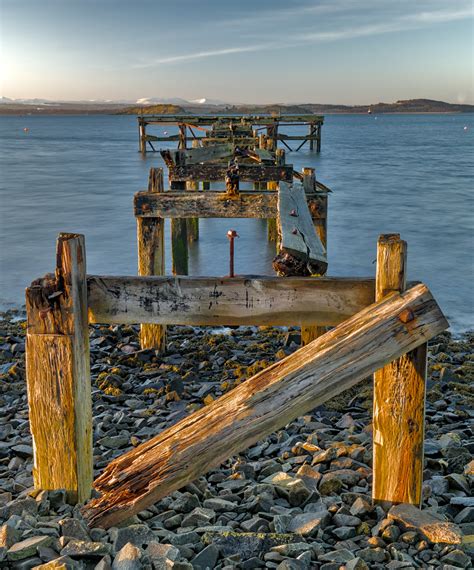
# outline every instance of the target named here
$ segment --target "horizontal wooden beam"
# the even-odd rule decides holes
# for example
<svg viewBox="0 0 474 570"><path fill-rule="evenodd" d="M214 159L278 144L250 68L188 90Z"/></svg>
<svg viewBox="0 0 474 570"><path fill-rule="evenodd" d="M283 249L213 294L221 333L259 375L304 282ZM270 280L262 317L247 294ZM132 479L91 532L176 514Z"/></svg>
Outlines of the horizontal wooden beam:
<svg viewBox="0 0 474 570"><path fill-rule="evenodd" d="M277 216L277 192L241 192L237 198L229 198L226 192L182 192L165 192L161 194L155 194L144 192L137 193L134 198L135 216L148 217L175 218L246 218L267 219Z"/></svg>
<svg viewBox="0 0 474 570"><path fill-rule="evenodd" d="M168 177L170 181L193 181L200 180L209 181L224 180L228 169L228 164L211 164L177 165L169 167L169 173ZM282 181L291 182L293 178L293 169L292 165L275 165L261 164L255 165L239 164L239 179L242 181L257 181L261 182L272 181Z"/></svg>
<svg viewBox="0 0 474 570"><path fill-rule="evenodd" d="M207 125L211 125L217 121L232 122L236 123L242 120L253 125L264 125L283 122L287 124L310 123L322 124L325 117L320 115L306 114L299 115L295 114L283 114L275 116L266 114L256 115L247 115L243 114L233 115L226 114L200 115L192 114L186 115L182 114L166 115L168 114L159 115L145 114L138 117L139 124L174 124Z"/></svg>
<svg viewBox="0 0 474 570"><path fill-rule="evenodd" d="M176 490L195 480L208 471L331 398L350 388L387 363L425 342L449 326L439 307L425 285L419 285L403 294L395 294L380 302L366 308L316 340L250 378L207 406L182 419L153 438L113 460L95 481L93 486L100 495L82 508L82 513L90 527L111 527L136 514Z"/></svg>
<svg viewBox="0 0 474 570"><path fill-rule="evenodd" d="M145 323L205 326L228 325L270 325L277 326L311 324L316 322L329 326L338 324L373 302L375 297L375 280L370 278L320 278L238 277L234 278L204 277L136 277L88 276L88 295L89 323L122 324Z"/></svg>

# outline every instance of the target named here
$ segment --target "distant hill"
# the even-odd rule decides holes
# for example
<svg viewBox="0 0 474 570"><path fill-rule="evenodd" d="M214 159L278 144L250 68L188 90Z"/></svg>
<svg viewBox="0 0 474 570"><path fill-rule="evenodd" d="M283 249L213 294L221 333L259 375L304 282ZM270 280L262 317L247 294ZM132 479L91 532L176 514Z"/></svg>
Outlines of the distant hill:
<svg viewBox="0 0 474 570"><path fill-rule="evenodd" d="M186 113L185 109L181 106L173 104L154 104L156 105L137 106L127 107L117 112L117 114L134 114L138 115L149 114L181 114Z"/></svg>
<svg viewBox="0 0 474 570"><path fill-rule="evenodd" d="M23 100L13 100L3 96L0 100L0 114L22 115L69 114L178 114L185 113L204 114L208 113L251 114L278 114L282 113L299 114L367 114L369 111L374 114L391 113L474 113L474 105L460 104L454 104L428 99L421 99L401 100L394 103L385 103L381 102L367 105L346 105L309 103L293 104L270 104L264 105L242 104L227 104L212 100L200 99L198 103L175 98L169 102L162 102L155 104L148 104L154 99L141 99L138 104L125 101L76 101L58 102L39 99Z"/></svg>
<svg viewBox="0 0 474 570"><path fill-rule="evenodd" d="M428 99L412 99L410 100L401 100L394 103L379 103L368 105L358 105L352 106L324 104L305 104L300 106L307 110L319 114L346 113L366 113L370 112L375 114L390 113L453 113L474 112L474 105L458 104L454 104Z"/></svg>

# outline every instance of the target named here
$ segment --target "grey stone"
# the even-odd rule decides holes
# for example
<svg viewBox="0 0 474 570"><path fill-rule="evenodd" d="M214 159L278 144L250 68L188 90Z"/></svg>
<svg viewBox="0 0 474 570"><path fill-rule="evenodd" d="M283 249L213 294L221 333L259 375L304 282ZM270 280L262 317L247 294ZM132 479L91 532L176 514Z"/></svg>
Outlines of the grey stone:
<svg viewBox="0 0 474 570"><path fill-rule="evenodd" d="M217 512L230 512L235 511L237 507L235 503L215 497L205 500L203 503L203 507L210 509Z"/></svg>
<svg viewBox="0 0 474 570"><path fill-rule="evenodd" d="M152 530L146 525L142 524L134 524L121 528L114 527L109 530L109 535L111 539L115 553L121 550L125 544L130 543L135 546L143 547L152 541L156 540L156 537Z"/></svg>
<svg viewBox="0 0 474 570"><path fill-rule="evenodd" d="M331 532L341 540L345 540L350 539L356 536L356 531L354 527L347 526L344 526L336 528Z"/></svg>
<svg viewBox="0 0 474 570"><path fill-rule="evenodd" d="M139 548L130 543L126 543L120 550L117 554L113 562L112 566L112 570L141 570L143 566L141 560L141 552Z"/></svg>
<svg viewBox="0 0 474 570"><path fill-rule="evenodd" d="M180 553L179 549L172 545L168 544L160 543L154 541L150 542L146 550L146 554L154 561L167 559L169 560L176 561L180 557Z"/></svg>
<svg viewBox="0 0 474 570"><path fill-rule="evenodd" d="M454 519L454 522L458 524L462 524L474 522L474 507L466 507L458 513Z"/></svg>
<svg viewBox="0 0 474 570"><path fill-rule="evenodd" d="M48 546L53 542L50 536L35 536L16 543L9 548L7 552L7 558L11 561L22 560L34 556L37 552L37 548L40 546Z"/></svg>
<svg viewBox="0 0 474 570"><path fill-rule="evenodd" d="M324 562L329 562L344 563L354 558L354 555L347 549L342 548L337 550L336 550L325 553L318 556L318 560Z"/></svg>
<svg viewBox="0 0 474 570"><path fill-rule="evenodd" d="M381 563L385 561L386 557L386 553L384 549L380 547L374 548L366 548L358 551L357 555L365 561L372 563Z"/></svg>
<svg viewBox="0 0 474 570"><path fill-rule="evenodd" d="M90 541L91 539L84 523L76 519L67 518L59 521L59 525L61 529L62 536L66 536L85 541Z"/></svg>
<svg viewBox="0 0 474 570"><path fill-rule="evenodd" d="M358 497L351 506L350 511L351 515L356 516L362 516L372 511L372 507L369 502L361 497Z"/></svg>
<svg viewBox="0 0 474 570"><path fill-rule="evenodd" d="M213 570L219 555L219 550L214 544L210 544L198 553L191 561L192 566L196 570Z"/></svg>
<svg viewBox="0 0 474 570"><path fill-rule="evenodd" d="M184 518L182 522L182 527L194 527L207 525L213 522L215 518L215 513L213 510L197 507L186 516Z"/></svg>
<svg viewBox="0 0 474 570"><path fill-rule="evenodd" d="M288 526L288 531L305 536L314 536L317 532L319 528L323 528L328 524L330 517L328 511L321 511L319 512L310 512L294 516Z"/></svg>
<svg viewBox="0 0 474 570"><path fill-rule="evenodd" d="M75 539L69 540L60 553L63 556L68 556L81 558L83 557L87 558L91 557L95 558L104 556L110 554L111 548L109 544L89 541L83 541Z"/></svg>
<svg viewBox="0 0 474 570"><path fill-rule="evenodd" d="M345 568L345 570L368 570L368 566L364 560L359 557L356 557L346 563Z"/></svg>
<svg viewBox="0 0 474 570"><path fill-rule="evenodd" d="M470 557L460 549L455 549L450 552L446 555L441 558L441 561L446 564L450 564L457 567L464 568L468 568L471 561Z"/></svg>
<svg viewBox="0 0 474 570"><path fill-rule="evenodd" d="M355 516L338 513L333 516L333 523L338 526L349 526L356 527L362 522L360 518Z"/></svg>

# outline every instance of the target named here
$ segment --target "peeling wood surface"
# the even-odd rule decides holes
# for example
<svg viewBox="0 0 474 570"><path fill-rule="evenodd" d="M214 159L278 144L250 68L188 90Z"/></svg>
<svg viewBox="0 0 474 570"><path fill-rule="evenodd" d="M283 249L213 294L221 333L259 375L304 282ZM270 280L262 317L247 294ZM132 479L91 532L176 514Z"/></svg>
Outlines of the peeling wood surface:
<svg viewBox="0 0 474 570"><path fill-rule="evenodd" d="M401 295L395 294L379 303L369 306L312 343L266 369L207 406L185 418L147 442L113 460L96 480L93 487L102 495L88 503L81 511L90 526L114 526L197 478L244 449L330 398L351 387L390 361L426 341L447 328L448 324L426 286L419 285ZM400 315L409 310L415 318L408 324L402 322Z"/></svg>
<svg viewBox="0 0 474 570"><path fill-rule="evenodd" d="M226 174L227 164L216 163L216 164L175 165L169 167L169 181L176 181L203 180L210 181L224 180ZM270 165L263 163L258 165L239 164L239 178L243 181L266 181L270 180L291 182L293 178L293 169L292 165Z"/></svg>
<svg viewBox="0 0 474 570"><path fill-rule="evenodd" d="M315 279L307 278L249 277L221 278L213 277L173 277L147 278L103 276L88 276L88 290L89 322L94 323L112 323L116 324L153 323L187 325L268 325L281 326L316 322L334 326L374 302L374 279L328 278Z"/></svg>
<svg viewBox="0 0 474 570"><path fill-rule="evenodd" d="M67 489L70 499L82 501L90 496L92 477L92 415L87 300L85 246L83 236L74 234L60 234L57 243L57 263L56 272L32 283L26 292L26 301L28 321L27 336L27 381L34 453L34 475L35 487L43 489Z"/></svg>
<svg viewBox="0 0 474 570"><path fill-rule="evenodd" d="M423 467L424 423L427 345L423 344L412 351L377 371L374 376L373 445L373 499L384 502L421 504L422 494ZM376 299L380 300L394 292L403 292L406 287L406 275L407 245L398 234L380 235L377 253Z"/></svg>
<svg viewBox="0 0 474 570"><path fill-rule="evenodd" d="M238 198L230 199L226 192L186 192L168 192L152 195L146 192L135 193L135 216L170 218L191 218L195 217L204 218L266 218L277 217L277 194L273 192L240 192Z"/></svg>
<svg viewBox="0 0 474 570"><path fill-rule="evenodd" d="M315 230L307 202L305 191L302 185L298 183L291 185L281 182L278 191L278 227L280 247L280 254L274 263L274 267L279 275L293 275L324 274L327 269L327 260L326 251L318 235ZM296 258L295 264L290 257Z"/></svg>

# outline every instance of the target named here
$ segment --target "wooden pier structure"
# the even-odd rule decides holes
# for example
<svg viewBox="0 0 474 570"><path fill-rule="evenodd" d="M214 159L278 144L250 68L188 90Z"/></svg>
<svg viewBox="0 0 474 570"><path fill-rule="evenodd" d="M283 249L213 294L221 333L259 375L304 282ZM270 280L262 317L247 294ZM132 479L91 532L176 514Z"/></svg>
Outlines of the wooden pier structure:
<svg viewBox="0 0 474 570"><path fill-rule="evenodd" d="M180 149L161 151L169 172L170 189L164 189L163 168L151 168L147 190L134 195L138 250L138 276L87 275L84 235L60 234L57 244L56 271L34 281L26 291L27 323L26 363L30 425L33 439L34 483L37 489L66 489L70 502L86 502L93 488L100 494L81 509L90 527L113 527L319 405L374 373L373 501L420 504L422 490L427 341L449 326L426 285L406 282L407 246L397 233L379 236L375 277L327 277L327 217L329 189L317 179L313 168L304 168L301 173L285 162L285 150L277 148L279 121L269 139L261 134L247 145L219 135L222 124L216 116L208 144L202 138L187 149L187 122L180 131ZM301 348L141 445L113 460L93 482L92 416L88 324L141 324L140 347L166 352L166 325L214 326L301 326ZM188 277L187 250L190 232L196 240L198 225L188 223L201 217L275 219L277 250L272 264L277 276ZM171 219L173 276L165 276L164 219ZM251 182L254 189L242 190L240 181ZM140 140L148 142L144 128ZM209 180L220 186L210 189Z"/></svg>
<svg viewBox="0 0 474 570"><path fill-rule="evenodd" d="M258 148L262 143L262 137L268 150L277 150L279 141L289 151L298 151L308 142L310 150L321 151L321 133L324 120L323 116L311 114L298 115L292 114L268 115L224 114L183 115L185 114L169 115L138 115L139 149L143 154L150 152L157 152L153 142L177 142L178 149L184 149L188 148L190 141L197 140L201 146L208 146L218 144L232 143L243 148ZM178 125L178 134L157 135L149 134L146 129L151 126L165 126L168 125ZM305 124L308 128L307 134L289 134L282 132L282 128L291 127ZM294 142L300 143L295 148L291 146Z"/></svg>

